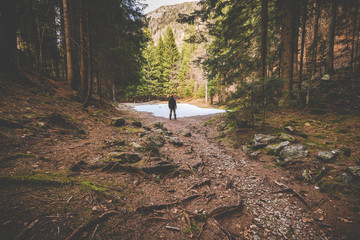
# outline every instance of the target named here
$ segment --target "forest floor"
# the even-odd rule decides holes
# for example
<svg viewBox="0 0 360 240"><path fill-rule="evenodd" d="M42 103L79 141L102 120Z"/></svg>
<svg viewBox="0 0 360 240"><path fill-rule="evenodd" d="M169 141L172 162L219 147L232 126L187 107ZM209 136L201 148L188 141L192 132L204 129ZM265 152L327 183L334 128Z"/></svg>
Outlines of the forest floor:
<svg viewBox="0 0 360 240"><path fill-rule="evenodd" d="M7 76L0 76L0 231L1 239L322 239L357 239L360 232L359 199L349 190L321 191L314 182L307 183L300 179L299 174L304 166L281 167L276 165L271 157L263 155L257 160L250 160L239 147L252 139L255 133L262 133L261 129L228 129L221 132L218 127L225 118L221 115L212 115L171 120L155 117L148 113L135 112L132 108L124 104L114 106L107 102L94 101L87 109L82 108L72 92L62 86L64 82L57 82L49 79L39 82L37 78L28 77L29 81L25 84ZM307 134L319 136L318 141L311 141L309 158L314 157L316 144L322 141L331 141L330 146L341 143L352 148L352 158L332 163L332 170L354 165L359 155L359 119L355 117L340 118L336 115L318 116L295 110L290 113L279 112L268 115L274 129L279 130L288 120L311 123L302 125ZM125 122L124 126L114 126L114 118L122 117ZM316 131L323 131L323 126L328 131L325 139ZM340 137L334 133L334 128L343 130ZM263 131L269 134L270 128Z"/></svg>

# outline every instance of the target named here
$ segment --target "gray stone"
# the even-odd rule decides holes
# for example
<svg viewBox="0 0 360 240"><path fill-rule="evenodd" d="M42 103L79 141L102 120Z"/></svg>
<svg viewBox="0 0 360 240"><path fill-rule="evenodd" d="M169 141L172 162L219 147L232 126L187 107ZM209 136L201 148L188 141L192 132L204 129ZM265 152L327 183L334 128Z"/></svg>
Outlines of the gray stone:
<svg viewBox="0 0 360 240"><path fill-rule="evenodd" d="M183 144L180 140L179 138L175 137L167 137L167 138L169 142L170 143L176 146L183 146Z"/></svg>
<svg viewBox="0 0 360 240"><path fill-rule="evenodd" d="M249 153L249 158L253 160L257 160L260 155L261 155L262 151L260 150L254 152L250 154Z"/></svg>
<svg viewBox="0 0 360 240"><path fill-rule="evenodd" d="M258 142L257 141L253 141L252 146L251 146L253 150L257 150L263 148L267 146L267 144Z"/></svg>
<svg viewBox="0 0 360 240"><path fill-rule="evenodd" d="M186 137L191 137L192 136L191 132L187 132L182 135Z"/></svg>
<svg viewBox="0 0 360 240"><path fill-rule="evenodd" d="M249 154L251 152L251 148L250 147L246 145L242 145L241 147L242 151L246 154Z"/></svg>
<svg viewBox="0 0 360 240"><path fill-rule="evenodd" d="M124 126L126 122L124 118L123 117L120 117L116 118L112 118L111 124L115 126L116 127L120 127Z"/></svg>
<svg viewBox="0 0 360 240"><path fill-rule="evenodd" d="M157 134L165 134L165 133L162 129L158 128L153 131Z"/></svg>
<svg viewBox="0 0 360 240"><path fill-rule="evenodd" d="M304 158L308 155L308 151L307 151L305 146L298 144L296 145L292 145L284 147L284 148L280 153L280 159L284 161L285 162L291 161L297 159Z"/></svg>
<svg viewBox="0 0 360 240"><path fill-rule="evenodd" d="M156 135L150 138L153 142L154 142L156 146L161 147L163 147L165 142L164 138L163 137L159 135Z"/></svg>
<svg viewBox="0 0 360 240"><path fill-rule="evenodd" d="M285 147L291 144L290 143L289 141L284 141L286 142L280 142L282 143L272 145L268 145L265 149L266 154L271 155L279 155L280 151Z"/></svg>
<svg viewBox="0 0 360 240"><path fill-rule="evenodd" d="M320 80L325 81L327 81L331 79L329 74L325 74Z"/></svg>
<svg viewBox="0 0 360 240"><path fill-rule="evenodd" d="M353 177L351 176L347 173L344 173L339 176L340 181L346 185L350 185L353 181Z"/></svg>
<svg viewBox="0 0 360 240"><path fill-rule="evenodd" d="M119 163L133 163L138 162L143 158L137 153L126 153L112 152L110 153L109 153L108 157L113 158L120 159Z"/></svg>
<svg viewBox="0 0 360 240"><path fill-rule="evenodd" d="M136 148L141 148L143 147L139 144L135 142L131 142L131 145Z"/></svg>
<svg viewBox="0 0 360 240"><path fill-rule="evenodd" d="M139 133L139 137L142 138L140 137L148 136L150 133L150 131L143 131Z"/></svg>
<svg viewBox="0 0 360 240"><path fill-rule="evenodd" d="M289 132L292 133L296 130L292 127L290 126L285 126L285 128L284 129Z"/></svg>
<svg viewBox="0 0 360 240"><path fill-rule="evenodd" d="M358 179L360 179L360 166L351 166L353 167L348 167L347 170L351 175L352 176Z"/></svg>
<svg viewBox="0 0 360 240"><path fill-rule="evenodd" d="M296 141L296 138L290 135L285 133L281 133L280 137L279 138L280 140L292 142L292 143Z"/></svg>
<svg viewBox="0 0 360 240"><path fill-rule="evenodd" d="M274 136L262 134L255 134L254 142L257 142L266 144L266 145L271 143L275 141L276 139L276 137Z"/></svg>
<svg viewBox="0 0 360 240"><path fill-rule="evenodd" d="M164 129L163 123L161 122L157 122L153 124L154 127L160 129Z"/></svg>
<svg viewBox="0 0 360 240"><path fill-rule="evenodd" d="M319 153L318 151L317 158L320 160L324 162L329 162L335 159L336 155L334 151L320 151Z"/></svg>

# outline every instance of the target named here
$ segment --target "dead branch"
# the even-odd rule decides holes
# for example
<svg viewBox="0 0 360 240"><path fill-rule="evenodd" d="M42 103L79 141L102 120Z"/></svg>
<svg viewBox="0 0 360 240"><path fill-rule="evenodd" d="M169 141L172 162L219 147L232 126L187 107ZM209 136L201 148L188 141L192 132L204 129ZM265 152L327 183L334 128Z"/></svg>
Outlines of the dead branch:
<svg viewBox="0 0 360 240"><path fill-rule="evenodd" d="M159 210L167 208L172 207L179 204L183 204L187 202L202 196L203 195L197 194L195 194L182 199L178 201L169 203L153 205L143 206L138 207L136 210L136 211L141 212L146 212L155 210Z"/></svg>
<svg viewBox="0 0 360 240"><path fill-rule="evenodd" d="M119 212L113 211L109 211L99 215L101 216L94 217L90 219L82 224L71 233L66 239L66 240L79 239L81 235L84 231L86 231L96 225L107 220L110 217L114 215L119 214Z"/></svg>
<svg viewBox="0 0 360 240"><path fill-rule="evenodd" d="M176 231L180 231L180 229L178 227L166 226L166 229Z"/></svg>
<svg viewBox="0 0 360 240"><path fill-rule="evenodd" d="M15 240L22 239L36 224L39 220L40 219L37 219L35 220L22 230L14 239Z"/></svg>
<svg viewBox="0 0 360 240"><path fill-rule="evenodd" d="M308 203L306 201L298 192L291 188L285 188L287 189L283 189L278 191L270 192L274 194L279 193L291 193L303 203L306 207L310 208Z"/></svg>
<svg viewBox="0 0 360 240"><path fill-rule="evenodd" d="M152 234L153 235L156 233L163 227L169 223L169 222L170 221L166 222L158 227Z"/></svg>
<svg viewBox="0 0 360 240"><path fill-rule="evenodd" d="M192 173L197 177L198 177L197 173L196 173L191 165L187 163L188 166Z"/></svg>

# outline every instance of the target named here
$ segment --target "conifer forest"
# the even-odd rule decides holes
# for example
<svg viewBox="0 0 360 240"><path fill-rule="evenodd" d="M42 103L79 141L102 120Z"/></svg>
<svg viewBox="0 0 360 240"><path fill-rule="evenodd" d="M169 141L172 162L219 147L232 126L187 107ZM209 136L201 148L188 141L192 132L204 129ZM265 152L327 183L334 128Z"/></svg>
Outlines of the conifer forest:
<svg viewBox="0 0 360 240"><path fill-rule="evenodd" d="M359 239L360 233L360 0L204 0L174 4L166 1L158 9L147 11L152 0L1 0L0 5L0 239L7 239L215 239ZM169 99L175 99L176 107L172 106Z"/></svg>

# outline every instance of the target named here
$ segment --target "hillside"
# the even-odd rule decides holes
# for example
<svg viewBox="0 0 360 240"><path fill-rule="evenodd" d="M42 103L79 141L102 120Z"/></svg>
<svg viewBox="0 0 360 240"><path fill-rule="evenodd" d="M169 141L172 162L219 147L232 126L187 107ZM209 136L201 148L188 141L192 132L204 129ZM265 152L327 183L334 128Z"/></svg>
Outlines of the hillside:
<svg viewBox="0 0 360 240"><path fill-rule="evenodd" d="M150 33L156 45L161 35L163 38L165 34L168 27L172 29L175 37L175 41L178 47L179 51L181 51L184 45L186 39L187 39L197 31L202 30L200 31L204 32L206 37L210 37L206 33L206 25L204 22L198 21L193 25L190 25L186 23L180 23L176 21L179 14L189 14L195 10L199 10L200 6L198 4L198 0L193 2L187 2L180 4L163 6L151 12L146 15L149 25L148 25ZM200 44L193 44L194 51L191 53L190 62L190 68L188 72L189 79L193 79L195 82L195 86L194 93L199 87L205 88L206 82L203 70L200 65L196 63L197 59L205 57L207 43L202 43Z"/></svg>

